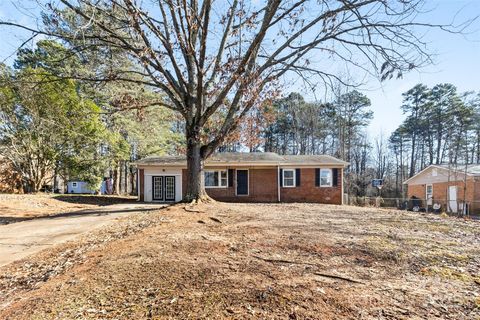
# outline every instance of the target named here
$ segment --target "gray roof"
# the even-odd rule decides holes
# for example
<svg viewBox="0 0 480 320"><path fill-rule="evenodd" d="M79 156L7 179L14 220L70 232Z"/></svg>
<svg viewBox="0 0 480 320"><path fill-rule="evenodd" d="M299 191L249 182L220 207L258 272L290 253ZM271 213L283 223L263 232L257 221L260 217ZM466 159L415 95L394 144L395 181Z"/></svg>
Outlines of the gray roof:
<svg viewBox="0 0 480 320"><path fill-rule="evenodd" d="M297 163L299 164L306 163L331 164L339 164L348 165L348 162L341 160L329 155L286 155L282 156L285 162L290 163Z"/></svg>
<svg viewBox="0 0 480 320"><path fill-rule="evenodd" d="M177 166L181 166L186 165L186 157L184 156L152 156L150 157L145 158L136 161L136 164L145 165L162 165Z"/></svg>
<svg viewBox="0 0 480 320"><path fill-rule="evenodd" d="M230 163L243 162L241 163L248 162L277 162L282 161L282 157L275 153L271 152L254 152L250 153L244 152L224 152L222 153L216 153L212 155L208 160L207 158L207 163L224 162Z"/></svg>
<svg viewBox="0 0 480 320"><path fill-rule="evenodd" d="M346 166L348 163L339 159L326 155L280 155L270 152L254 152L250 153L234 152L225 152L221 153L216 153L207 159L205 165L210 166L224 164L236 164L234 163L265 165L275 165L279 164L288 165L333 165ZM149 165L172 166L186 166L186 156L161 156L159 157L148 157L137 161L136 165Z"/></svg>
<svg viewBox="0 0 480 320"><path fill-rule="evenodd" d="M459 172L465 172L465 164L450 165L448 164L441 164L437 165L433 165L439 167L448 170L448 169L453 170ZM480 175L480 164L468 164L467 167L466 173L472 175Z"/></svg>

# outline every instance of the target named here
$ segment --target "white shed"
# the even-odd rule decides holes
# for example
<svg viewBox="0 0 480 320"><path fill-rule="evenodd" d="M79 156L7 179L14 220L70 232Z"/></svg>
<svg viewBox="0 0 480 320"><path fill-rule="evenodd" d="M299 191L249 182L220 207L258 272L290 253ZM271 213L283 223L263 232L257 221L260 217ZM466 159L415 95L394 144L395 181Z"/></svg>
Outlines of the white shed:
<svg viewBox="0 0 480 320"><path fill-rule="evenodd" d="M67 193L72 194L93 194L96 192L95 191L90 189L87 182L75 180L71 181L68 181L67 186Z"/></svg>

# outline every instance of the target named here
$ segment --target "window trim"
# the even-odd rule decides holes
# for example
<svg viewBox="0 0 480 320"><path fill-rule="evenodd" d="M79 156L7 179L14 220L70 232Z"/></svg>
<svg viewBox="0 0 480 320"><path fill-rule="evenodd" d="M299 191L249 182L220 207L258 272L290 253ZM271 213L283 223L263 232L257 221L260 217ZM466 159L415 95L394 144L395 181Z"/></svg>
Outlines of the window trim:
<svg viewBox="0 0 480 320"><path fill-rule="evenodd" d="M283 169L282 172L282 186L285 188L292 188L296 187L296 170L294 169ZM289 171L293 173L292 177L293 179L293 185L289 186L288 187L285 183L285 172L288 171ZM290 179L289 177L288 179Z"/></svg>
<svg viewBox="0 0 480 320"><path fill-rule="evenodd" d="M205 188L228 188L228 169L215 169L213 170L204 170L204 183L203 183ZM205 173L207 173L208 172L217 172L218 174L218 184L215 186L207 186L206 184ZM222 181L221 173L222 171L226 172L226 185L224 186L221 185L221 179Z"/></svg>
<svg viewBox="0 0 480 320"><path fill-rule="evenodd" d="M333 185L333 172L332 168L320 168L319 177L319 187L323 188L332 187ZM330 181L328 185L322 185L322 171L328 171L330 175Z"/></svg>

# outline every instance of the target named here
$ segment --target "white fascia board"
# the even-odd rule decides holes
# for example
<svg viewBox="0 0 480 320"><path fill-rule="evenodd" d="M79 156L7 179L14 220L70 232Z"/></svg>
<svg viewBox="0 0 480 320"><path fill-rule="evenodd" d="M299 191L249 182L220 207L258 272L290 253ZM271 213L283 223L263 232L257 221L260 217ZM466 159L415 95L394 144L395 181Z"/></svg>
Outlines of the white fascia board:
<svg viewBox="0 0 480 320"><path fill-rule="evenodd" d="M403 184L407 184L413 179L422 174L426 171L431 168L435 168L446 171L452 170L450 171L456 172L461 174L465 174L465 172L461 170L456 170L452 168L450 169L437 165L433 164L428 166L410 178L404 181ZM466 174L466 175L471 176L476 176L475 174L467 173Z"/></svg>
<svg viewBox="0 0 480 320"><path fill-rule="evenodd" d="M274 162L270 163L262 162L220 162L216 163L205 163L204 168L227 167L276 167L278 166L288 168L319 168L323 167L328 168L344 168L349 164L329 163L292 163ZM182 165L154 164L137 164L137 168L163 167L168 168L176 168L185 169L188 167L186 165Z"/></svg>
<svg viewBox="0 0 480 320"><path fill-rule="evenodd" d="M345 165L336 163L335 164L321 163L307 163L303 164L287 163L281 163L280 166L282 168L345 168Z"/></svg>

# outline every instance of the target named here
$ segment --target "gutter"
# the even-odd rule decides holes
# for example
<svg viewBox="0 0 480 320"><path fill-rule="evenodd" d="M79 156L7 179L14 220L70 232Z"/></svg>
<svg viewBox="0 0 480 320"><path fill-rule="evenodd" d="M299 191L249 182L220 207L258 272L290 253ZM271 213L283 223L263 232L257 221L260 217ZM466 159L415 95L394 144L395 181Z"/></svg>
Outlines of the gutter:
<svg viewBox="0 0 480 320"><path fill-rule="evenodd" d="M279 204L281 201L281 196L280 179L281 179L280 174L280 164L277 164L277 192L278 200Z"/></svg>
<svg viewBox="0 0 480 320"><path fill-rule="evenodd" d="M242 167L250 167L254 166L265 167L273 167L277 166L281 164L283 167L302 168L316 168L320 167L331 168L344 168L349 164L337 163L278 163L270 163L248 162L224 162L222 163L205 163L205 168L211 168L227 166ZM134 163L138 167L161 167L186 168L186 164L179 164L157 163Z"/></svg>

